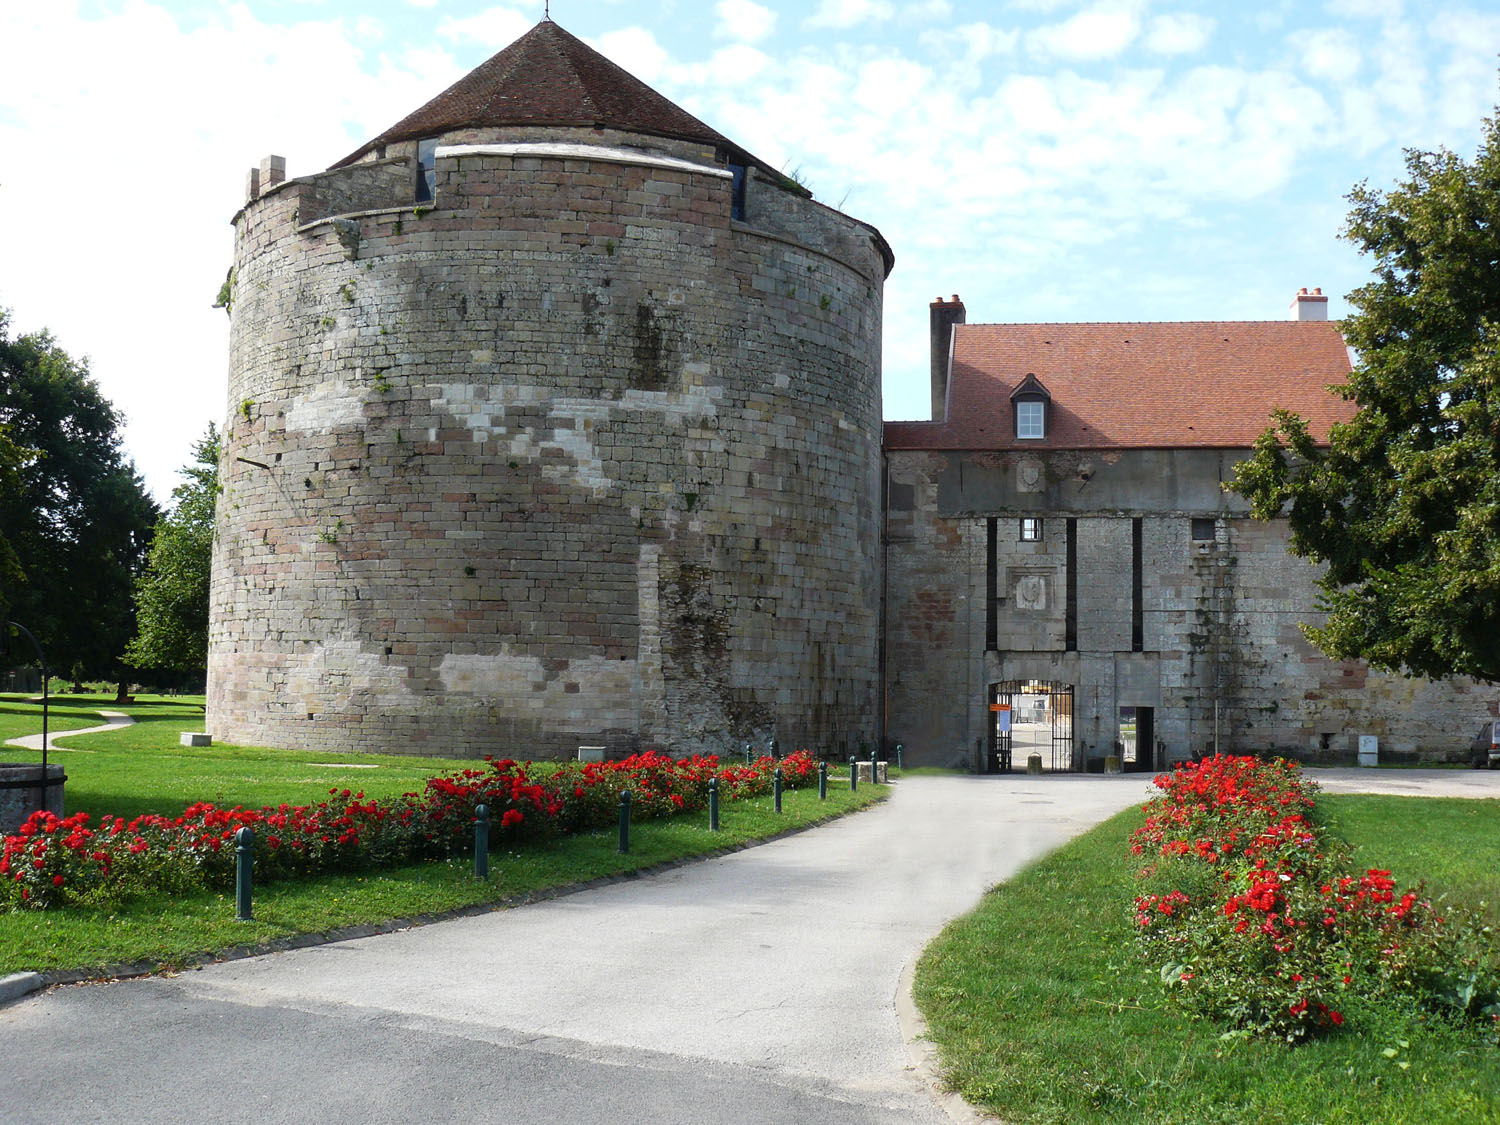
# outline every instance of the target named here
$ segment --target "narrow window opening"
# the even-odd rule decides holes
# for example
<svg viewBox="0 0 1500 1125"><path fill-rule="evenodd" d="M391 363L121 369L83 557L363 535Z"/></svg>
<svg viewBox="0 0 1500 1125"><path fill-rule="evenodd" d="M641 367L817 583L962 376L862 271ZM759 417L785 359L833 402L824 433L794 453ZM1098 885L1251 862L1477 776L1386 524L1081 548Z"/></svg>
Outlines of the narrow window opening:
<svg viewBox="0 0 1500 1125"><path fill-rule="evenodd" d="M431 202L435 197L435 152L437 145L437 138L418 140L417 157L418 168L416 190L416 202Z"/></svg>
<svg viewBox="0 0 1500 1125"><path fill-rule="evenodd" d="M1212 542L1215 538L1215 520L1211 518L1192 518L1191 523L1191 539L1196 542Z"/></svg>
<svg viewBox="0 0 1500 1125"><path fill-rule="evenodd" d="M1065 634L1065 651L1078 651L1077 599L1077 518L1068 518L1065 525L1066 547L1065 551L1066 589Z"/></svg>
<svg viewBox="0 0 1500 1125"><path fill-rule="evenodd" d="M730 164L730 170L733 176L732 187L732 195L731 218L738 221L746 221L746 197L748 170L746 166L737 164Z"/></svg>
<svg viewBox="0 0 1500 1125"><path fill-rule="evenodd" d="M997 555L998 537L997 519L991 516L987 521L986 582L986 651L994 651L998 649L998 561Z"/></svg>
<svg viewBox="0 0 1500 1125"><path fill-rule="evenodd" d="M1143 518L1137 517L1132 519L1132 652L1140 652L1144 651L1143 588Z"/></svg>
<svg viewBox="0 0 1500 1125"><path fill-rule="evenodd" d="M1043 522L1041 518L1024 517L1020 521L1020 540L1026 542L1040 542L1043 537Z"/></svg>

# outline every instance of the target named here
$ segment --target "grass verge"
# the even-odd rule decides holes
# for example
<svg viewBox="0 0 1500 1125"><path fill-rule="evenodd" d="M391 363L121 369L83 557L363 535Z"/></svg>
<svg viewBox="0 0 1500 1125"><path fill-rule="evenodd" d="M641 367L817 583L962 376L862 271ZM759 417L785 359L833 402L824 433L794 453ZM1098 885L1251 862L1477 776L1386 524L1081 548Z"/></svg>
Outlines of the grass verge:
<svg viewBox="0 0 1500 1125"><path fill-rule="evenodd" d="M887 788L863 786L855 793L831 784L827 801L819 801L815 786L784 793L782 813L776 814L771 798L723 803L719 833L708 831L706 812L632 824L630 854L619 856L614 832L564 838L491 855L489 882L474 880L471 861L420 863L384 871L264 885L255 895L253 923L235 923L232 894L210 893L138 902L126 907L0 913L0 971L99 970L142 961L154 966L180 965L242 945L258 945L293 936L477 907L742 846L869 806L885 797ZM172 701L138 703L131 711L158 708L154 736L146 725L78 740L79 753L66 755L68 808L130 817L148 811L174 816L194 800L253 805L317 800L333 785L364 789L368 795L392 796L419 787L426 776L473 762L363 755L331 755L224 746L192 750L175 746L176 732L193 705ZM339 763L370 767L329 773Z"/></svg>
<svg viewBox="0 0 1500 1125"><path fill-rule="evenodd" d="M1136 955L1131 923L1135 868L1125 842L1143 816L1132 808L991 891L977 910L952 925L926 950L917 969L915 992L949 1083L968 1100L1013 1122L1291 1123L1416 1123L1500 1121L1500 1055L1476 1034L1414 1012L1292 1049L1278 1043L1221 1037L1221 1028L1186 1017L1165 1001L1159 983ZM1500 801L1324 795L1318 806L1333 829L1358 847L1360 862L1391 869L1402 883L1426 879L1430 889L1470 903L1495 901L1500 868Z"/></svg>
<svg viewBox="0 0 1500 1125"><path fill-rule="evenodd" d="M80 727L100 724L98 709L124 711L135 724L119 730L72 739L60 738L49 760L63 765L67 774L65 801L67 809L132 818L150 812L174 818L195 801L210 801L222 807L309 803L325 798L331 787L363 790L369 797L393 797L418 789L433 774L475 765L475 761L417 756L333 753L230 745L190 748L178 745L181 732L203 730L203 697L138 696L133 704L116 706L111 695L62 697L51 711ZM40 732L40 707L13 695L0 697L0 732L14 728L6 737ZM6 746L3 759L17 762L40 761L40 754Z"/></svg>

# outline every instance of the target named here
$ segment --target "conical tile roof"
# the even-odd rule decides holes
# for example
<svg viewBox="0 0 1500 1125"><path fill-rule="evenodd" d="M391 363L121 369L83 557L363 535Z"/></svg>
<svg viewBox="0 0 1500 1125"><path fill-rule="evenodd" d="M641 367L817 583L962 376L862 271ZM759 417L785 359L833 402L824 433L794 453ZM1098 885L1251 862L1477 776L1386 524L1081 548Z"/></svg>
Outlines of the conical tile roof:
<svg viewBox="0 0 1500 1125"><path fill-rule="evenodd" d="M457 129L526 125L605 127L727 148L735 162L760 164L732 142L551 21L546 19L426 104L337 163L334 169L352 163L379 146L422 138Z"/></svg>

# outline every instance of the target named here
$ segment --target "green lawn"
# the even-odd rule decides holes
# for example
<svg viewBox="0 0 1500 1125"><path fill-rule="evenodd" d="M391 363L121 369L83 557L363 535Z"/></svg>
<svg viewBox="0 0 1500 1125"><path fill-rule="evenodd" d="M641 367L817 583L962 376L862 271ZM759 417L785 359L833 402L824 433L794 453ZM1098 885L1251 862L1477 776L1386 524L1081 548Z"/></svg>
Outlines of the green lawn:
<svg viewBox="0 0 1500 1125"><path fill-rule="evenodd" d="M632 824L630 854L618 855L615 832L576 837L491 856L489 882L475 881L470 860L416 864L381 872L266 885L256 891L254 923L235 923L232 896L212 892L112 909L0 913L0 974L22 970L95 969L137 961L170 966L241 944L459 909L719 851L864 808L884 798L888 788L865 785L852 795L844 784L830 784L828 801L819 802L815 786L785 793L781 815L775 812L770 798L721 805L721 832L708 832L706 813ZM52 756L67 767L67 810L132 817L146 811L175 816L195 800L254 806L317 801L336 785L386 797L417 790L431 774L474 765L473 760L304 752L220 745L194 749L178 746L180 732L203 729L202 698L139 697L134 704L117 708L109 695L61 700L56 711L83 726L98 724L95 708L127 711L137 723L120 731L80 737ZM0 729L22 734L40 730L39 709L14 696L0 696ZM7 748L7 761L39 760L39 754Z"/></svg>
<svg viewBox="0 0 1500 1125"><path fill-rule="evenodd" d="M917 970L916 993L949 1080L967 1099L1013 1122L1334 1123L1432 1123L1500 1121L1500 1052L1475 1035L1412 1013L1380 1034L1346 1033L1293 1049L1274 1043L1221 1037L1220 1028L1188 1018L1165 1003L1160 985L1135 955L1130 908L1135 890L1126 837L1141 821L1141 812L1130 809L992 891L976 911L950 926L925 952ZM1361 863L1391 869L1401 881L1427 878L1430 887L1470 902L1500 900L1500 802L1324 795L1318 803L1335 830L1357 845ZM1360 1016L1357 1004L1345 1010L1353 1024Z"/></svg>
<svg viewBox="0 0 1500 1125"><path fill-rule="evenodd" d="M60 738L50 760L64 765L68 778L65 791L66 810L131 817L149 812L175 817L192 802L206 800L222 806L314 802L334 787L362 790L369 796L388 797L419 789L431 774L475 765L475 761L426 757L310 752L220 744L199 749L179 746L180 733L204 730L203 697L139 697L130 705L116 706L111 695L64 697L52 714L65 713L75 727L99 725L98 710L123 711L136 721L130 728L72 739ZM23 697L0 695L0 732L14 727L15 735L40 732L40 707L21 702ZM7 747L4 756L7 761L40 761L40 754Z"/></svg>

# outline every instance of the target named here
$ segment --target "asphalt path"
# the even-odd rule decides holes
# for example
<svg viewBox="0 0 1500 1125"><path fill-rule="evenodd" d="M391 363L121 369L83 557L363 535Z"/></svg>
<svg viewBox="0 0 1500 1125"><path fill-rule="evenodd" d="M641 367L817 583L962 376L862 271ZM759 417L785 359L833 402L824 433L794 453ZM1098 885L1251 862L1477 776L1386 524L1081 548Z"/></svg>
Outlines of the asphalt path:
<svg viewBox="0 0 1500 1125"><path fill-rule="evenodd" d="M215 965L175 976L56 988L0 1010L0 1119L7 1123L96 1121L386 1122L499 1119L510 1122L939 1123L950 1120L918 1067L922 1049L897 1013L905 973L937 930L1025 864L1148 794L1144 776L905 778L884 806L739 853L527 906L367 938Z"/></svg>

